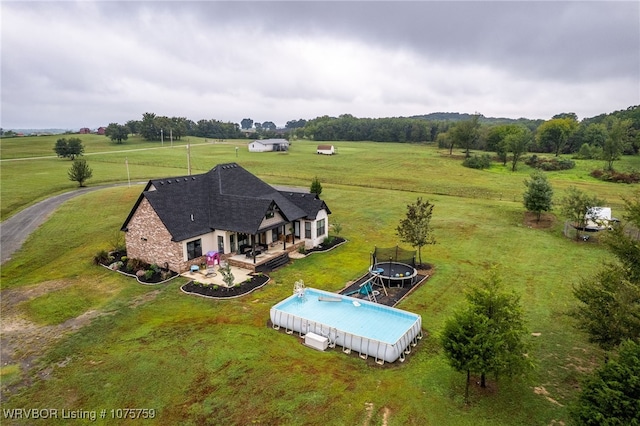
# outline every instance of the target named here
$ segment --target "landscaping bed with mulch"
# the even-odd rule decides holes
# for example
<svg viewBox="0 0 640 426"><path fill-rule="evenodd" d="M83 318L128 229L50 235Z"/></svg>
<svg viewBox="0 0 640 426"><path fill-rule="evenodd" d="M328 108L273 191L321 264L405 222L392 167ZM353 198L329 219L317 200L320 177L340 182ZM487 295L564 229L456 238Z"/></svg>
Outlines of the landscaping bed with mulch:
<svg viewBox="0 0 640 426"><path fill-rule="evenodd" d="M163 267L153 264L149 264L140 260L128 258L125 252L114 251L107 253L100 253L93 259L96 263L123 274L137 279L137 281L143 284L159 284L177 277L179 274L169 269L168 266Z"/></svg>
<svg viewBox="0 0 640 426"><path fill-rule="evenodd" d="M247 280L241 283L236 284L232 287L228 287L220 285L208 284L195 281L191 281L181 287L182 292L213 298L234 298L248 294L266 285L270 279L268 276L261 273L253 275Z"/></svg>
<svg viewBox="0 0 640 426"><path fill-rule="evenodd" d="M330 250L346 242L346 239L339 237L331 237L331 238L315 247L305 250L305 254L309 254L319 252L325 252Z"/></svg>

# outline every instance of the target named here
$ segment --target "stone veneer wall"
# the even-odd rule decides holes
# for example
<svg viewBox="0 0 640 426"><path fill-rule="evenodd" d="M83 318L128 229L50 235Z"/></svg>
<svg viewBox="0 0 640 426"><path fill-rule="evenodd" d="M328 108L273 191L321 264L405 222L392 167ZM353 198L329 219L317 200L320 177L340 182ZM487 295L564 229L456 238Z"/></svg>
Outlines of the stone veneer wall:
<svg viewBox="0 0 640 426"><path fill-rule="evenodd" d="M183 246L181 242L173 242L170 234L148 201L144 198L128 224L128 230L125 234L125 238L128 257L141 260L150 264L154 263L162 267L167 263L170 269L179 272L183 272L189 268L189 263L198 263L196 258L191 262L184 261Z"/></svg>

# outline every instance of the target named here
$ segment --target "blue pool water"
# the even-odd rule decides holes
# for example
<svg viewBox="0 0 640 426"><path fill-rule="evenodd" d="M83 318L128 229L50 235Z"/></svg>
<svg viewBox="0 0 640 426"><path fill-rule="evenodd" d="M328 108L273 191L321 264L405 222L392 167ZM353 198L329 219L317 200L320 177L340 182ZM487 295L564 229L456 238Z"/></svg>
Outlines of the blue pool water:
<svg viewBox="0 0 640 426"><path fill-rule="evenodd" d="M419 315L398 309L366 301L315 289L306 288L304 298L293 296L286 299L275 305L273 309L281 311L335 328L350 334L391 344L395 344L420 319ZM322 298L341 299L339 302L318 300ZM355 307L354 302L360 305Z"/></svg>

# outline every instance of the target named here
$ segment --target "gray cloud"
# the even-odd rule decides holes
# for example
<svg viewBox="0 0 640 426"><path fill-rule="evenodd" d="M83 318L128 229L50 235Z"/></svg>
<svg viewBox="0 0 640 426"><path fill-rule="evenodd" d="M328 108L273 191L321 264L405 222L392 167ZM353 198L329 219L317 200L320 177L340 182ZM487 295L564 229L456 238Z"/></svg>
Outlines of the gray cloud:
<svg viewBox="0 0 640 426"><path fill-rule="evenodd" d="M640 5L636 2L481 2L182 2L32 2L24 3L2 2L2 127L70 127L94 126L140 118L144 112L194 119L211 118L237 122L246 117L284 125L287 120L348 113L358 116L404 116L439 111L480 112L488 116L549 118L555 113L573 111L583 118L640 103Z"/></svg>

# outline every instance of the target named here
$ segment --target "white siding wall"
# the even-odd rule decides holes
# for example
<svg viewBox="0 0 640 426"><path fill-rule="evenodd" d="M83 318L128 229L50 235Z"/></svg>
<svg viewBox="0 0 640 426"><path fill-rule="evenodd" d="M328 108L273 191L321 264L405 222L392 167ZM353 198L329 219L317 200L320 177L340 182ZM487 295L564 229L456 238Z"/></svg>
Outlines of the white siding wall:
<svg viewBox="0 0 640 426"><path fill-rule="evenodd" d="M257 142L253 142L248 145L249 152L262 152L271 151L273 147L271 146L273 145L265 145L261 143Z"/></svg>
<svg viewBox="0 0 640 426"><path fill-rule="evenodd" d="M217 238L216 232L212 232L195 238L191 238L182 242L183 256L183 260L187 261L188 257L187 248L188 243L201 238L202 255L204 256L207 252L212 251L218 251L217 246Z"/></svg>
<svg viewBox="0 0 640 426"><path fill-rule="evenodd" d="M328 215L325 210L321 210L318 214L314 221L311 221L311 239L305 239L305 248L311 248L317 246L323 242L328 235L329 228ZM317 225L318 221L323 219L325 220L325 233L322 235L316 235L317 231ZM304 221L301 221L301 235L304 239Z"/></svg>

